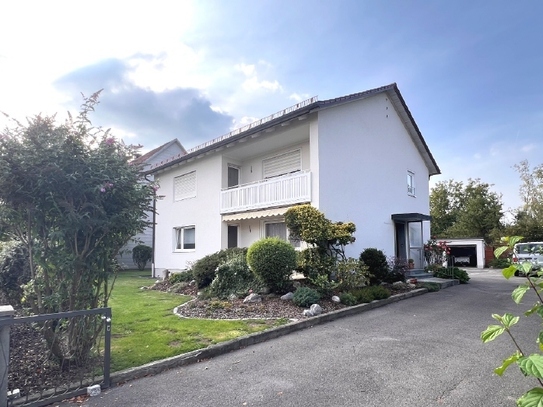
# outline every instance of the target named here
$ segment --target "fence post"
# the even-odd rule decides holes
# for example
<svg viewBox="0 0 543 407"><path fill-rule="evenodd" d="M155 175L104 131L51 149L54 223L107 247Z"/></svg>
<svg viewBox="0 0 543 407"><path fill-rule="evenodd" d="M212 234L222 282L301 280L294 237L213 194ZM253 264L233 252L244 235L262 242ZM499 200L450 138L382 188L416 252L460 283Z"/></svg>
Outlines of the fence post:
<svg viewBox="0 0 543 407"><path fill-rule="evenodd" d="M0 361L0 372L1 376L0 387L0 407L7 407L8 377L9 360L10 338L10 324L0 326L0 346L1 350ZM11 305L0 305L0 319L3 320L13 319L15 311Z"/></svg>

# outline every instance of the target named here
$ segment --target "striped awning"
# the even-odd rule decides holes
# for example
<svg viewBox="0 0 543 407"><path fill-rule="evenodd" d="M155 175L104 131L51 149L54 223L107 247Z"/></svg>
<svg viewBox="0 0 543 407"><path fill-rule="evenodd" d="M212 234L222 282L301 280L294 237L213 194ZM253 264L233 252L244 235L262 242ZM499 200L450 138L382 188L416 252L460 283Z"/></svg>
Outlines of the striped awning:
<svg viewBox="0 0 543 407"><path fill-rule="evenodd" d="M243 220L248 219L256 219L272 217L281 216L285 214L289 207L285 207L281 208L277 208L261 210L256 211L242 212L240 213L223 215L222 220L226 222Z"/></svg>

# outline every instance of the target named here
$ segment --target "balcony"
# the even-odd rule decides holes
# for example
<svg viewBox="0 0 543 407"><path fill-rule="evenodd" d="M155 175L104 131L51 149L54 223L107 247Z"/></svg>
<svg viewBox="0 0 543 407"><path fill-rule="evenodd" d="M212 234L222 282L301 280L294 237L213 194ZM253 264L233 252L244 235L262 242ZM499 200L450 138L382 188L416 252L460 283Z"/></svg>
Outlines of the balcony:
<svg viewBox="0 0 543 407"><path fill-rule="evenodd" d="M222 190L221 195L220 210L222 214L234 213L244 211L280 206L284 206L311 201L311 174L308 170L283 176L271 178Z"/></svg>

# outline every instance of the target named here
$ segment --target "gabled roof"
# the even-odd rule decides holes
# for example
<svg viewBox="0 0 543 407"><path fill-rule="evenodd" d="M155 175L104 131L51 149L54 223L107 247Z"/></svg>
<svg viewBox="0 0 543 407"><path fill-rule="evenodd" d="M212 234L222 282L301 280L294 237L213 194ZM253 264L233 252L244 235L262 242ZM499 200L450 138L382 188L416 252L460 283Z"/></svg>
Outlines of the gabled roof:
<svg viewBox="0 0 543 407"><path fill-rule="evenodd" d="M144 154L137 158L132 161L133 164L145 164L164 151L170 148L171 146L176 145L180 148L183 154L187 154L187 152L178 139L174 139Z"/></svg>
<svg viewBox="0 0 543 407"><path fill-rule="evenodd" d="M397 112L422 156L429 170L430 175L440 174L440 170L408 108L395 82L392 84L336 98L320 101L315 97L306 100L267 117L250 124L188 150L186 155L173 157L151 167L146 173L157 173L188 160L202 157L210 152L248 137L252 135L299 117L327 108L371 97L378 94L387 93Z"/></svg>

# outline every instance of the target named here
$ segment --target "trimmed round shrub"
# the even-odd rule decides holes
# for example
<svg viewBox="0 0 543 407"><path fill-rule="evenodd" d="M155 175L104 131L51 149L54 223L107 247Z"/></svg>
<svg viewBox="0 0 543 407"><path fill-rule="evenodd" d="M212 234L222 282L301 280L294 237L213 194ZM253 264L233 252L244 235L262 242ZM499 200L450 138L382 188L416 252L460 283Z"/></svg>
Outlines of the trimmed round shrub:
<svg viewBox="0 0 543 407"><path fill-rule="evenodd" d="M290 284L289 278L296 265L296 251L289 243L278 238L265 238L252 244L248 250L247 255L247 261L252 271L264 282L271 292L279 293L288 288Z"/></svg>
<svg viewBox="0 0 543 407"><path fill-rule="evenodd" d="M133 261L137 266L139 270L144 270L147 264L152 258L153 251L152 247L145 245L141 244L136 246L132 249L132 257Z"/></svg>
<svg viewBox="0 0 543 407"><path fill-rule="evenodd" d="M382 251L375 248L367 248L362 252L360 256L360 260L368 267L370 275L370 285L377 285L386 280L389 273L389 267L388 262L386 257Z"/></svg>
<svg viewBox="0 0 543 407"><path fill-rule="evenodd" d="M313 289L308 287L302 286L297 289L294 293L293 298L293 303L300 307L309 307L313 304L318 302L320 299L320 295L317 291Z"/></svg>
<svg viewBox="0 0 543 407"><path fill-rule="evenodd" d="M218 252L205 256L194 263L192 267L192 273L198 287L201 289L209 286L215 277L217 269L221 263L225 262L230 257L238 253L247 254L247 248L230 248L228 249L224 249Z"/></svg>
<svg viewBox="0 0 543 407"><path fill-rule="evenodd" d="M248 295L250 291L259 292L263 289L264 284L259 279L249 268L247 264L246 257L243 253L237 253L223 263L218 267L216 276L210 286L210 290L211 294L221 299L225 299L233 294L237 297Z"/></svg>

